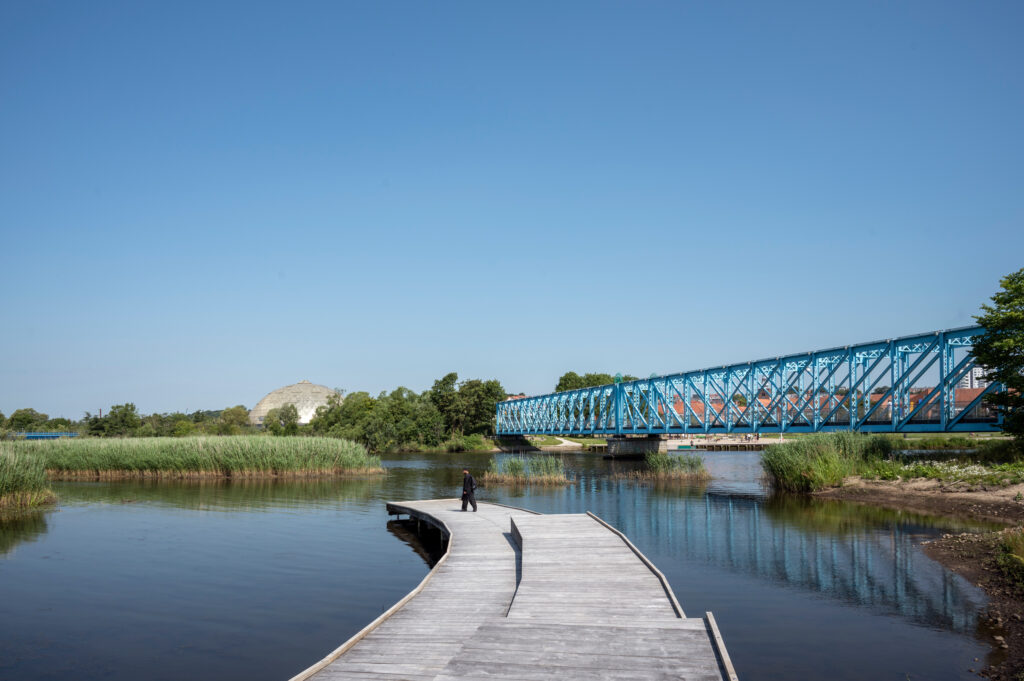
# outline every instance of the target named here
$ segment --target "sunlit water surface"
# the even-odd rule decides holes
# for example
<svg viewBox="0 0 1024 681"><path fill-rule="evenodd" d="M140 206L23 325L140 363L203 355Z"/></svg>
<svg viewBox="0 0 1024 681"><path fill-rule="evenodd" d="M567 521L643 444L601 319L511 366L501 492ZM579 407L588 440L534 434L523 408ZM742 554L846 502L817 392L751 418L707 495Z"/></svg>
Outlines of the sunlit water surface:
<svg viewBox="0 0 1024 681"><path fill-rule="evenodd" d="M55 511L0 521L0 679L234 679L283 681L323 656L413 588L429 569L415 548L387 525L384 501L457 496L463 466L485 470L492 455L391 455L388 477L367 480L182 484L154 483L67 483L56 486L62 503ZM479 498L551 513L592 511L622 530L665 573L689 616L713 610L741 679L971 679L990 653L978 624L984 594L923 555L919 544L942 533L988 527L843 503L766 497L756 453L704 453L714 479L706 486L644 485L615 477L635 466L581 453L564 454L578 484L563 488L481 488Z"/></svg>

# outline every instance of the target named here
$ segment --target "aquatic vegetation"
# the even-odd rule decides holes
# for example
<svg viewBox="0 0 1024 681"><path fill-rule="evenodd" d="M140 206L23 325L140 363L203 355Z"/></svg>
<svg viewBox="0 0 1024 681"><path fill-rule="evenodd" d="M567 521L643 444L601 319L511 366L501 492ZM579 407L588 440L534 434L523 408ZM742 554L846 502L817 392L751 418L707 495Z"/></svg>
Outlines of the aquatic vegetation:
<svg viewBox="0 0 1024 681"><path fill-rule="evenodd" d="M573 482L567 475L561 458L550 456L504 456L493 459L489 470L484 473L483 482L502 483L563 484Z"/></svg>
<svg viewBox="0 0 1024 681"><path fill-rule="evenodd" d="M50 477L60 479L108 479L146 477L166 477L170 478L304 476L384 473L379 457L369 455L361 444L332 438L300 437L271 437L252 435L244 436L59 440L0 443L0 451L23 454L38 459Z"/></svg>
<svg viewBox="0 0 1024 681"><path fill-rule="evenodd" d="M13 450L10 446L0 448L0 511L12 509L25 509L55 502L56 498L52 491L47 488L47 479L45 467L40 459L27 453Z"/></svg>
<svg viewBox="0 0 1024 681"><path fill-rule="evenodd" d="M703 457L691 454L672 454L665 452L651 452L645 455L646 468L623 474L622 477L641 480L676 481L706 481L711 477L705 467Z"/></svg>
<svg viewBox="0 0 1024 681"><path fill-rule="evenodd" d="M808 492L841 485L845 477L857 474L866 461L878 461L893 451L891 438L883 436L872 436L849 432L810 434L768 447L761 454L762 467L777 488L785 491Z"/></svg>
<svg viewBox="0 0 1024 681"><path fill-rule="evenodd" d="M847 432L808 435L768 447L761 455L762 466L776 487L784 491L811 492L829 487L840 486L846 477L857 475L867 478L889 480L924 478L953 483L1004 485L1024 482L1024 467L1019 450L1010 441L992 441L979 444L977 451L930 455L926 461L900 452L896 446L904 441L889 435L866 435Z"/></svg>

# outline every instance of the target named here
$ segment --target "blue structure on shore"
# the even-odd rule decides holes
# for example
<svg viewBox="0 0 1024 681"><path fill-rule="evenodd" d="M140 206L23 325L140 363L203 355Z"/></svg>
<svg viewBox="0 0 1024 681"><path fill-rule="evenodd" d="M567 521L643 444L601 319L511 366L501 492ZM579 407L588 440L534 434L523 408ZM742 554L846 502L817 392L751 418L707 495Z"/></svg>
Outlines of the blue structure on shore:
<svg viewBox="0 0 1024 681"><path fill-rule="evenodd" d="M500 402L496 409L496 434L616 435L790 433L848 430L871 432L952 432L1000 430L1001 416L983 401L985 394L1002 389L1002 385L985 383L970 351L975 338L985 332L980 325L712 368Z"/></svg>
<svg viewBox="0 0 1024 681"><path fill-rule="evenodd" d="M77 437L79 434L75 432L20 432L13 434L17 437L29 440L46 439L56 439L64 437Z"/></svg>

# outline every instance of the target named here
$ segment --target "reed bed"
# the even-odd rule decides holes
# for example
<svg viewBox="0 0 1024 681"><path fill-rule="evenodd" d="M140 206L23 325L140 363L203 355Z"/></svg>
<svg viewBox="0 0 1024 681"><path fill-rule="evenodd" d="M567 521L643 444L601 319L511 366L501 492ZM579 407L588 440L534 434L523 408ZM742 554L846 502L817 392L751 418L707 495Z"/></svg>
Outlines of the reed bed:
<svg viewBox="0 0 1024 681"><path fill-rule="evenodd" d="M45 466L39 458L30 454L5 447L0 450L0 510L25 509L52 503L57 499L54 493L47 488L47 479Z"/></svg>
<svg viewBox="0 0 1024 681"><path fill-rule="evenodd" d="M41 462L50 478L63 480L149 478L189 479L226 477L234 478L288 477L292 478L338 475L360 475L384 473L379 457L369 455L362 444L331 438L249 436L56 440L6 443L0 445L5 449L34 457Z"/></svg>
<svg viewBox="0 0 1024 681"><path fill-rule="evenodd" d="M830 487L840 486L845 478L851 476L891 480L918 478L929 478L947 482L963 482L973 484L1015 484L1024 480L1024 454L1009 440L997 440L975 443L976 449L969 452L930 453L927 461L904 453L897 448L903 443L889 435L869 435L847 432L807 435L769 447L761 453L762 467L776 488L786 491L807 493Z"/></svg>
<svg viewBox="0 0 1024 681"><path fill-rule="evenodd" d="M625 473L619 477L639 480L662 481L698 482L709 480L710 476L701 457L693 454L687 454L675 455L663 452L651 452L645 455L646 468Z"/></svg>
<svg viewBox="0 0 1024 681"><path fill-rule="evenodd" d="M769 446L761 454L762 467L776 488L787 491L806 493L829 487L840 486L845 477L855 474L862 464L871 459L877 459L892 452L892 440L884 436L870 436L849 432L806 435L786 442Z"/></svg>
<svg viewBox="0 0 1024 681"><path fill-rule="evenodd" d="M563 461L559 458L551 456L537 456L533 457L515 456L506 456L493 459L489 470L484 473L483 478L484 483L520 484L560 485L572 483L572 479L567 476Z"/></svg>

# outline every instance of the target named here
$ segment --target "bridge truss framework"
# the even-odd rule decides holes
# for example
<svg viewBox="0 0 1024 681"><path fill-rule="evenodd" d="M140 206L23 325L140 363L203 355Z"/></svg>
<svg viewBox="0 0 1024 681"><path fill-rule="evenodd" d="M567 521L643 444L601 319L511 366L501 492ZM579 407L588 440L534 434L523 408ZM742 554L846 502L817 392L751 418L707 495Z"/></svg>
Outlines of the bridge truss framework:
<svg viewBox="0 0 1024 681"><path fill-rule="evenodd" d="M997 382L973 389L960 384L977 366L971 353L974 338L985 332L982 327L974 326L719 367L505 401L496 406L496 432L500 434L622 435L767 433L848 430L871 432L952 432L1000 430L1002 417L982 400L985 394L1002 389Z"/></svg>

